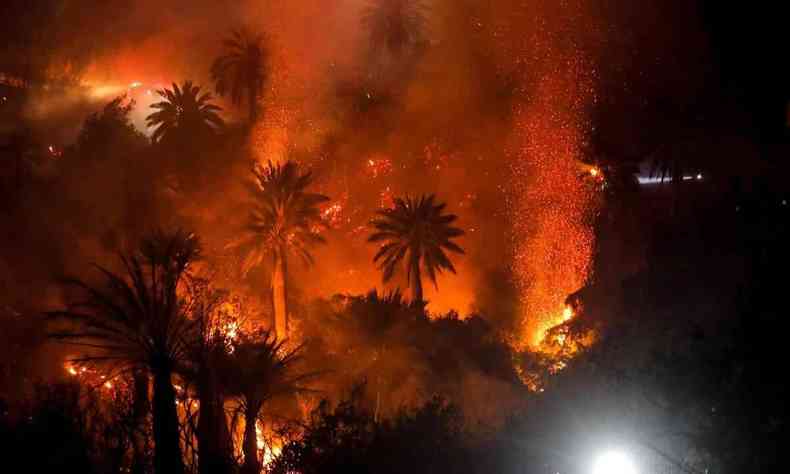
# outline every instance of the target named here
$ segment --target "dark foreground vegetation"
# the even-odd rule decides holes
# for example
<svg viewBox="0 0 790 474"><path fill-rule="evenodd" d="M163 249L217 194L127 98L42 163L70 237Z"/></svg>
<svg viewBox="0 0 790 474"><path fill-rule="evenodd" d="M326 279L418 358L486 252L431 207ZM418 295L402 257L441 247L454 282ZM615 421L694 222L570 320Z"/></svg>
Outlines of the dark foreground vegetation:
<svg viewBox="0 0 790 474"><path fill-rule="evenodd" d="M268 405L261 418L278 427L268 434L283 450L264 467L273 472L584 472L594 452L609 446L630 446L647 472L743 472L768 470L780 464L782 440L787 433L786 386L782 378L785 304L780 276L788 264L785 197L761 189L726 202L692 204L656 227L644 270L604 292L607 281L619 279L601 269L600 279L573 297L584 303L584 313L565 328L571 338L594 327L598 341L567 361L566 368L543 380L538 392L520 388L515 368L531 373L549 370L535 353L515 353L497 339L483 317L458 320L453 314L429 320L420 309L402 300L399 294L344 297L316 302L303 323L307 344L298 350L316 374L315 389L338 385L324 393L346 393L339 400L319 402L304 419L288 398ZM134 390L116 391L109 399L99 388L68 382L35 385L22 402L2 402L2 445L6 459L15 459L29 471L114 472L132 468L132 456L140 456L140 473L153 463L150 421L136 424ZM483 383L511 384L515 401L498 423L488 415L469 416L462 407L481 406L463 399L465 379L474 375ZM414 384L407 392L421 394L408 402L397 394L405 384ZM499 389L490 404L507 403ZM234 471L239 458L229 460L223 469ZM143 438L139 453L133 447L138 436ZM233 383L225 382L231 400ZM302 396L321 398L320 391ZM182 439L189 426L180 426ZM291 420L279 418L290 411Z"/></svg>

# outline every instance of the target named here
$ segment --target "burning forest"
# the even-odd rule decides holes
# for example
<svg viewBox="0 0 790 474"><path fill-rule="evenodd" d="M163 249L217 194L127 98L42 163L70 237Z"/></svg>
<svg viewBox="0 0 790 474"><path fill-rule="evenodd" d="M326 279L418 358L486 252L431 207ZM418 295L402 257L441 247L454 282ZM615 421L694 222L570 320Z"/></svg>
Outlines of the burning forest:
<svg viewBox="0 0 790 474"><path fill-rule="evenodd" d="M739 72L749 61L729 39L734 12L710 2L567 0L387 0L194 2L11 0L0 6L0 182L2 186L0 260L0 445L35 471L158 473L501 472L569 473L737 472L774 467L786 421L783 383L760 382L767 369L780 373L777 284L766 276L786 263L786 188L781 157L790 136L768 112L768 92L751 92L752 78Z"/></svg>

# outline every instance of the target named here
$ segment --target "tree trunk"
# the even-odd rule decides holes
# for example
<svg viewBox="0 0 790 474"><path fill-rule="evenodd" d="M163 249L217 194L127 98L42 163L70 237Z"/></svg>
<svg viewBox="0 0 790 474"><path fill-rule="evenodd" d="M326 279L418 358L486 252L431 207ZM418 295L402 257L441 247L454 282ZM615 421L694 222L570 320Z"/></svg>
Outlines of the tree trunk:
<svg viewBox="0 0 790 474"><path fill-rule="evenodd" d="M284 250L281 249L275 253L275 259L271 285L273 294L274 313L275 319L274 323L276 337L283 339L288 337L288 322L286 286L286 263Z"/></svg>
<svg viewBox="0 0 790 474"><path fill-rule="evenodd" d="M133 374L134 392L133 407L133 413L134 423L132 435L132 461L131 474L144 474L146 471L146 419L150 409L148 396L149 382L147 374L141 371L135 371Z"/></svg>
<svg viewBox="0 0 790 474"><path fill-rule="evenodd" d="M376 402L374 414L374 423L378 423L379 419L381 399L381 380L380 376L377 376L376 387Z"/></svg>
<svg viewBox="0 0 790 474"><path fill-rule="evenodd" d="M258 102L257 104L259 88L257 87L259 83L258 71L249 71L247 75L247 86L249 114L249 124L250 126L254 125L258 117Z"/></svg>
<svg viewBox="0 0 790 474"><path fill-rule="evenodd" d="M417 263L412 263L411 277L412 277L411 283L411 287L412 303L423 303L423 291L421 279L421 274L420 270L419 261L415 262Z"/></svg>
<svg viewBox="0 0 790 474"><path fill-rule="evenodd" d="M175 392L171 378L171 370L161 370L154 374L153 419L155 448L154 459L154 473L159 474L183 474L184 466L181 454Z"/></svg>
<svg viewBox="0 0 790 474"><path fill-rule="evenodd" d="M256 92L254 86L251 86L250 88L248 100L249 114L249 122L250 126L254 125L257 120L258 110L257 103L257 99Z"/></svg>
<svg viewBox="0 0 790 474"><path fill-rule="evenodd" d="M245 426L243 443L244 459L244 463L242 469L242 474L259 474L261 466L258 457L257 437L256 426L257 416L259 409L259 405L249 402L245 414Z"/></svg>
<svg viewBox="0 0 790 474"><path fill-rule="evenodd" d="M206 374L201 376L200 383L198 390L200 397L198 425L197 431L200 474L221 474L229 472L231 453L227 448L225 437L228 432L225 418L223 398L212 375Z"/></svg>

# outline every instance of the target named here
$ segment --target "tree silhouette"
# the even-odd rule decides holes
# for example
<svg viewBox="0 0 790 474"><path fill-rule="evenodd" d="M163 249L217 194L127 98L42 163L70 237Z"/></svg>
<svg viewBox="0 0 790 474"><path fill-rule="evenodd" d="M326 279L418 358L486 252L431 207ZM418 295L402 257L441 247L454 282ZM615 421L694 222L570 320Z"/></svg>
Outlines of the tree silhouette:
<svg viewBox="0 0 790 474"><path fill-rule="evenodd" d="M378 211L379 217L372 221L371 225L375 232L369 236L368 242L383 243L373 259L383 272L383 281L387 282L393 277L399 264L404 263L407 280L411 287L411 296L414 303L423 302L422 271L426 272L431 281L436 285L436 274L448 270L455 274L455 268L445 251L450 251L461 255L465 251L451 240L464 234L462 230L451 225L457 219L456 215L442 213L447 205L443 203L435 204L435 196L431 194L417 198L396 198L393 208Z"/></svg>
<svg viewBox="0 0 790 474"><path fill-rule="evenodd" d="M282 165L269 162L266 166L254 168L254 181L250 189L254 200L249 221L241 238L229 246L245 246L248 250L242 269L245 273L254 267L260 265L267 256L273 257L274 265L271 281L273 296L275 320L275 330L278 337L287 337L288 321L286 284L287 258L288 253L296 253L307 264L314 263L309 247L326 241L319 232L325 224L321 217L319 205L330 200L327 196L307 191L313 180L311 172L300 173L296 162L289 161Z"/></svg>
<svg viewBox="0 0 790 474"><path fill-rule="evenodd" d="M224 383L230 394L237 399L245 420L245 426L242 446L244 454L244 462L241 473L256 474L260 472L261 465L258 456L256 425L262 409L266 402L276 397L292 394L307 390L299 385L317 374L313 373L296 373L294 365L300 360L303 346L292 348L285 347L285 340L279 339L272 331L261 331L256 334L240 336L232 354L228 355L223 371Z"/></svg>
<svg viewBox="0 0 790 474"><path fill-rule="evenodd" d="M145 136L137 130L131 120L131 113L135 106L135 100L127 100L127 96L120 96L109 102L102 111L91 114L85 121L76 141L76 149L78 156L88 159L104 159L121 154L127 155L143 148L148 144Z"/></svg>
<svg viewBox="0 0 790 474"><path fill-rule="evenodd" d="M211 70L212 79L215 83L216 92L221 96L229 95L234 104L238 106L246 100L249 110L249 123L254 123L258 114L257 100L261 96L267 76L266 61L266 50L264 44L264 36L260 34L255 35L241 30L236 30L223 43L226 51L214 61Z"/></svg>
<svg viewBox="0 0 790 474"><path fill-rule="evenodd" d="M212 97L210 93L201 93L201 87L195 85L190 81L185 81L180 87L174 82L171 89L161 89L156 92L164 100L150 105L156 111L146 117L148 127L155 127L152 138L155 143L177 139L193 138L202 134L212 134L218 129L224 126L224 120L217 114L222 108L211 103Z"/></svg>
<svg viewBox="0 0 790 474"><path fill-rule="evenodd" d="M160 231L144 239L137 253L120 257L126 274L118 274L102 267L97 267L105 280L104 286L92 286L78 279L71 279L66 282L82 294L83 298L68 305L65 309L51 313L51 317L75 323L76 328L53 332L53 337L83 348L84 353L75 361L105 366L109 372L116 373L144 369L153 376L153 412L155 451L155 471L159 474L182 473L184 468L180 447L175 392L172 382L172 374L186 354L188 341L194 334L194 322L186 317L177 289L185 277L189 264L200 255L200 246L195 236L180 231L169 233Z"/></svg>
<svg viewBox="0 0 790 474"><path fill-rule="evenodd" d="M228 429L225 411L225 401L227 397L227 391L222 383L220 373L226 355L232 351L232 338L227 335L228 324L238 324L232 313L233 304L228 292L214 287L209 280L190 276L184 281L182 293L186 296L188 316L196 323L195 337L189 338L187 358L179 368L179 374L189 387L193 387L199 400L196 434L199 458L198 474L219 474L232 472L234 466L231 434Z"/></svg>

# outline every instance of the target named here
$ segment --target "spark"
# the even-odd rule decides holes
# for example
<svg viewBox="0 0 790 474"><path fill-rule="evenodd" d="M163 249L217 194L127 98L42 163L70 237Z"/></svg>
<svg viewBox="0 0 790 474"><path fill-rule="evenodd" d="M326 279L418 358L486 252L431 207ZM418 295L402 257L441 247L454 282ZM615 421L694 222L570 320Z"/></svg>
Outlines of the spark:
<svg viewBox="0 0 790 474"><path fill-rule="evenodd" d="M375 178L387 175L391 172L393 168L391 160L387 158L378 158L380 159L369 158L366 163L366 174L371 177Z"/></svg>
<svg viewBox="0 0 790 474"><path fill-rule="evenodd" d="M47 149L50 154L53 158L57 158L61 156L62 156L62 151L58 150L54 145L49 145Z"/></svg>
<svg viewBox="0 0 790 474"><path fill-rule="evenodd" d="M335 202L327 207L321 212L321 216L324 221L331 227L335 228L339 226L342 220L343 205L339 202Z"/></svg>
<svg viewBox="0 0 790 474"><path fill-rule="evenodd" d="M590 224L599 204L599 190L587 185L579 175L580 159L587 129L583 120L585 107L592 99L591 90L585 86L586 64L578 59L570 63L571 70L549 75L542 80L535 100L518 106L515 117L516 130L512 145L511 176L508 193L508 211L513 221L512 236L513 259L512 268L520 295L522 314L521 333L514 335L513 345L522 348L530 346L540 348L548 330L573 316L564 305L566 297L583 286L589 274L593 250L594 233ZM587 168L590 177L602 179L601 169Z"/></svg>

